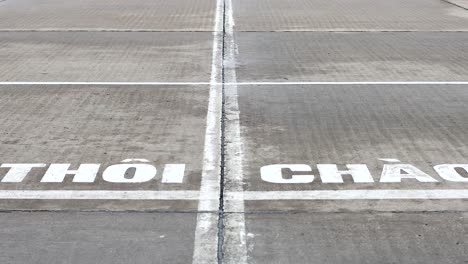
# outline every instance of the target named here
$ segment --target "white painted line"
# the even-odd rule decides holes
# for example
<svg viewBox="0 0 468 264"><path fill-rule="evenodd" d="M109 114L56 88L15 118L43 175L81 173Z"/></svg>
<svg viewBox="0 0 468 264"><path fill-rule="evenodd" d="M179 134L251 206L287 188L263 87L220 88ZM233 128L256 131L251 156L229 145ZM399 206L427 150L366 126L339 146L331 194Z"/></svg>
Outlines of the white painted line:
<svg viewBox="0 0 468 264"><path fill-rule="evenodd" d="M164 183L183 183L183 181L185 173L185 164L166 164L164 168L164 169L161 182Z"/></svg>
<svg viewBox="0 0 468 264"><path fill-rule="evenodd" d="M150 162L149 160L145 159L136 158L132 158L130 159L125 159L121 161L122 163L137 162Z"/></svg>
<svg viewBox="0 0 468 264"><path fill-rule="evenodd" d="M225 83L225 85L235 85L239 86L250 85L260 85L258 86L270 85L274 86L279 85L468 85L468 81L329 81L331 82L323 81L300 81L296 82L243 82L229 83Z"/></svg>
<svg viewBox="0 0 468 264"><path fill-rule="evenodd" d="M327 190L305 191L272 191L226 192L225 199L233 201L237 200L241 201L248 200L252 201L263 200L370 200L392 200L415 199L468 199L468 190L460 189L442 189L422 190L418 189L408 190L372 190ZM61 200L199 200L200 196L200 191L135 191L131 190L127 191L81 190L0 190L0 200L6 200L10 199ZM216 203L218 201L218 197L212 195L211 200Z"/></svg>
<svg viewBox="0 0 468 264"><path fill-rule="evenodd" d="M380 158L377 160L381 160L381 161L394 163L401 162L400 160L392 158Z"/></svg>
<svg viewBox="0 0 468 264"><path fill-rule="evenodd" d="M254 201L259 200L383 200L406 199L468 199L468 190L460 189L442 189L422 190L418 189L408 190L372 190L325 190L303 191L264 191L236 192L226 193L226 199L237 200L250 200Z"/></svg>
<svg viewBox="0 0 468 264"><path fill-rule="evenodd" d="M224 83L225 86L239 86L252 85L265 86L269 85L273 86L280 85L468 85L468 81L340 81L333 81L329 82L325 81L300 81L296 82L228 82ZM0 86L31 85L78 85L111 86L193 86L204 85L221 86L223 83L218 80L214 80L211 74L211 82L78 82L4 82L0 82ZM214 69L215 77L218 70ZM214 32L214 34L219 34L218 32Z"/></svg>
<svg viewBox="0 0 468 264"><path fill-rule="evenodd" d="M224 200L224 210L227 212L244 212L244 202L241 197L243 190L243 141L241 135L238 99L237 78L235 69L237 48L235 43L234 28L233 9L231 0L225 0L225 10L224 63L225 67L224 74L225 81L234 85L225 86L224 90L225 106L225 154L225 170L224 177L225 183L224 192L238 192L239 196L237 200ZM247 263L247 240L245 228L245 217L243 213L225 214L224 220L223 263L230 264L243 264Z"/></svg>
<svg viewBox="0 0 468 264"><path fill-rule="evenodd" d="M199 191L115 191L93 190L0 190L0 199L29 199L62 200L199 200Z"/></svg>
<svg viewBox="0 0 468 264"><path fill-rule="evenodd" d="M198 264L207 263L218 263L218 213L200 213L208 211L219 211L219 207L221 164L221 140L222 96L222 87L217 84L222 82L221 71L217 70L222 68L223 24L224 0L216 0L216 8L215 23L213 33L213 40L212 61L209 97L206 126L201 184L196 227L192 263Z"/></svg>
<svg viewBox="0 0 468 264"><path fill-rule="evenodd" d="M80 85L111 86L189 86L204 85L208 85L212 82L0 82L0 85L6 86L23 85Z"/></svg>

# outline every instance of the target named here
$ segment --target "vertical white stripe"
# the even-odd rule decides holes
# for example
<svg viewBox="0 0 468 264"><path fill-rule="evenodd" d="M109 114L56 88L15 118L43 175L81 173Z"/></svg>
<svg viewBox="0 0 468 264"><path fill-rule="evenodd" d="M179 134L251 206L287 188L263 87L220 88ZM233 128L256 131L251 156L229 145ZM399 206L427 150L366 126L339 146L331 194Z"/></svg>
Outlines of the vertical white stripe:
<svg viewBox="0 0 468 264"><path fill-rule="evenodd" d="M220 190L221 140L221 119L222 95L221 86L216 84L222 81L220 70L222 66L223 18L224 5L223 0L217 0L216 7L215 25L213 35L213 43L212 64L210 86L204 149L203 164L198 211L194 245L193 263L217 263L218 243L217 228Z"/></svg>
<svg viewBox="0 0 468 264"><path fill-rule="evenodd" d="M235 43L233 11L231 0L225 0L225 26L224 77L226 82L233 84L229 86L225 86L225 136L226 140L225 171L225 192L236 192L238 199L232 200L224 199L224 205L225 215L224 224L223 263L234 264L240 264L247 263L247 250L245 230L244 203L242 196L243 190L243 145L241 136L239 115L238 96L236 73L236 59L237 47Z"/></svg>

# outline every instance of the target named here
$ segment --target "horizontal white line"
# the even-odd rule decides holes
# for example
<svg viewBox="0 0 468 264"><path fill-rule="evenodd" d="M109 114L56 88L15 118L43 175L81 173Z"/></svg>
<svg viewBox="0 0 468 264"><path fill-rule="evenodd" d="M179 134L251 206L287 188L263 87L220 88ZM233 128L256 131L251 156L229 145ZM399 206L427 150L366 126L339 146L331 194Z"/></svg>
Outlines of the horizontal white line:
<svg viewBox="0 0 468 264"><path fill-rule="evenodd" d="M335 200L378 200L401 199L468 199L468 190L458 189L435 189L433 190L326 190L304 191L259 191L237 192L230 192L226 193L225 199L230 200ZM6 200L10 199L15 200L21 199L56 200L199 200L199 191L114 191L92 190L0 190L0 200ZM215 193L212 196L215 201L219 198Z"/></svg>
<svg viewBox="0 0 468 264"><path fill-rule="evenodd" d="M323 85L468 85L468 81L341 81L333 81L329 82L323 81L313 81L309 82L306 81L302 82L247 82L225 83L224 85L234 85L238 86L253 85ZM183 86L212 85L222 85L224 83L211 82L0 82L0 85L11 85L9 86L18 85L89 85L118 86Z"/></svg>
<svg viewBox="0 0 468 264"><path fill-rule="evenodd" d="M207 85L212 84L209 82L0 82L0 85L93 85L116 86L181 86L188 85L186 86L201 85Z"/></svg>
<svg viewBox="0 0 468 264"><path fill-rule="evenodd" d="M243 199L246 200L381 200L404 199L468 199L468 190L456 189L436 189L432 190L327 190L305 191L261 191L237 192L226 193L226 199L233 200Z"/></svg>
<svg viewBox="0 0 468 264"><path fill-rule="evenodd" d="M313 81L309 82L305 81L303 82L249 82L229 83L225 83L225 85L286 85L464 85L468 84L468 81L332 81L328 82L318 81Z"/></svg>
<svg viewBox="0 0 468 264"><path fill-rule="evenodd" d="M199 191L114 191L92 190L17 190L0 190L0 199L20 199L69 200L199 200ZM219 199L216 195L213 199Z"/></svg>

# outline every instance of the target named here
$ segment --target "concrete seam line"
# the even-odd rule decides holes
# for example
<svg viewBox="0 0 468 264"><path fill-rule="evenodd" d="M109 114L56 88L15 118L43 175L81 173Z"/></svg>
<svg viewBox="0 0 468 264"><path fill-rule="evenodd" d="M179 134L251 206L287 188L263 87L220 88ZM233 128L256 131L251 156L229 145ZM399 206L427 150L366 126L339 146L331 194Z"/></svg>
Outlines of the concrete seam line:
<svg viewBox="0 0 468 264"><path fill-rule="evenodd" d="M467 3L459 2L461 1L447 0L441 0L443 1L454 6L467 10L468 10L468 1Z"/></svg>
<svg viewBox="0 0 468 264"><path fill-rule="evenodd" d="M225 87L224 83L226 82L225 77L225 57L226 47L225 43L226 33L226 0L223 0L222 23L221 66L221 78L222 82L221 91L221 118L220 122L221 128L221 144L220 148L221 162L220 184L219 182L220 187L219 204L217 239L218 242L217 247L217 260L218 264L223 263L224 224L224 201L225 161L225 122L226 118L225 113Z"/></svg>

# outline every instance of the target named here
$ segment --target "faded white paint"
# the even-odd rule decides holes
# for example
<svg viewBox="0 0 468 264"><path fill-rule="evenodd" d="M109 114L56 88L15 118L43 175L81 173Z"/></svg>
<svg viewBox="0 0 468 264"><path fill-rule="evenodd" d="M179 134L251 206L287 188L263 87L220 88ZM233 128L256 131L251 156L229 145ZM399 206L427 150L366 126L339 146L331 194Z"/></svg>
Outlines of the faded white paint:
<svg viewBox="0 0 468 264"><path fill-rule="evenodd" d="M1 182L8 183L15 183L22 182L27 175L33 168L37 168L46 167L46 164L42 163L32 163L28 164L24 163L19 163L15 164L2 164L0 167L5 168L10 168L9 170L3 178Z"/></svg>
<svg viewBox="0 0 468 264"><path fill-rule="evenodd" d="M121 191L89 190L0 190L0 199L36 199L59 200L198 200L199 196L199 191Z"/></svg>
<svg viewBox="0 0 468 264"><path fill-rule="evenodd" d="M64 181L66 175L73 175L73 182L87 183L91 183L95 181L98 172L101 164L81 164L77 170L69 170L70 164L51 164L42 178L40 182L50 183L54 182L55 183L59 183Z"/></svg>
<svg viewBox="0 0 468 264"><path fill-rule="evenodd" d="M253 85L258 86L267 86L302 85L467 85L468 81L299 81L295 82L293 81L283 82L243 82L229 83L225 83L225 85L233 85L242 86L246 85L251 86Z"/></svg>
<svg viewBox="0 0 468 264"><path fill-rule="evenodd" d="M438 165L434 166L434 170L438 173L440 177L444 179L444 180L456 182L468 182L468 178L464 177L457 172L456 170L457 168L462 169L466 172L468 172L468 164L440 164L442 165Z"/></svg>
<svg viewBox="0 0 468 264"><path fill-rule="evenodd" d="M148 164L115 164L117 165L112 165L106 168L103 173L102 177L104 181L115 183L138 183L147 182L151 180L156 176L157 170L155 166ZM130 177L126 177L126 175L129 170L134 170L134 174Z"/></svg>
<svg viewBox="0 0 468 264"><path fill-rule="evenodd" d="M222 85L229 86L234 85L238 86L251 85L257 86L288 85L467 85L468 81L340 81L304 81L272 82L227 82L223 84L221 81L213 81L207 82L179 82L175 81L171 82L91 82L82 81L70 82L62 81L64 82L0 82L0 85L4 86L23 85L91 85L96 86L100 85L107 86L186 86L209 85Z"/></svg>
<svg viewBox="0 0 468 264"><path fill-rule="evenodd" d="M323 183L343 183L343 175L350 175L353 179L354 182L359 183L370 183L374 182L374 181L367 167L367 165L363 164L347 164L346 166L349 170L342 171L338 170L337 165L333 164L318 164L317 167L319 171L321 179Z"/></svg>
<svg viewBox="0 0 468 264"><path fill-rule="evenodd" d="M398 163L400 162L400 160L392 158L380 158L378 159L385 162Z"/></svg>
<svg viewBox="0 0 468 264"><path fill-rule="evenodd" d="M163 172L162 179L162 183L182 183L184 178L185 172L185 164L166 164Z"/></svg>
<svg viewBox="0 0 468 264"><path fill-rule="evenodd" d="M443 189L421 190L417 189L397 190L382 190L324 190L302 191L253 191L240 193L236 192L227 193L225 198L234 200L239 199L255 201L258 200L320 200L383 200L426 199L468 199L468 190L458 189Z"/></svg>
<svg viewBox="0 0 468 264"><path fill-rule="evenodd" d="M187 86L206 85L213 84L210 82L91 82L93 81L88 82L84 81L70 82L63 81L65 82L0 82L0 85L12 86L15 85L48 85L46 86L55 85L87 85L100 86L98 85L107 86Z"/></svg>
<svg viewBox="0 0 468 264"><path fill-rule="evenodd" d="M230 169L226 171L228 191L238 192L243 189L242 140L240 133L237 104L230 102L225 104L230 110L226 110L226 116L229 120L226 125L226 135L230 142L226 145L228 156L225 165ZM86 164L78 164L76 170L70 170L71 163L51 163L41 178L40 183L63 183L67 175L72 176L72 182L79 183L91 183L96 181L100 165L96 163ZM260 167L261 180L272 183L312 183L316 177L308 172L312 172L311 166L304 164L275 164ZM104 170L103 179L109 182L123 183L146 182L152 180L156 175L156 167L149 164L135 163L137 164L121 164L111 165ZM316 164L322 183L344 183L343 177L349 176L357 183L373 183L374 179L365 164L346 164L347 169L340 170L336 164ZM421 182L439 182L436 179L410 164L384 164L381 175L380 182L387 183L401 183L405 179L411 179ZM4 163L0 168L9 168L1 182L6 183L21 183L34 168L43 168L48 166L44 163ZM468 164L441 164L434 166L434 171L438 173L442 180L454 182L468 182ZM166 164L162 173L161 183L183 183L185 175L185 164ZM293 175L283 175L284 169L289 169ZM130 170L135 170L135 175L131 175ZM229 208L236 212L240 211Z"/></svg>
<svg viewBox="0 0 468 264"><path fill-rule="evenodd" d="M393 190L329 190L297 191L260 191L238 192L228 192L225 196L226 200L246 200L250 201L261 200L360 200L380 200L417 199L421 200L428 199L468 199L468 190L460 189L441 189L423 190L417 189ZM171 200L199 200L199 191L135 191L131 190L123 191L85 190L0 190L0 199L4 200L13 199L27 199L68 200Z"/></svg>
<svg viewBox="0 0 468 264"><path fill-rule="evenodd" d="M203 164L196 226L195 231L194 248L192 262L196 264L207 263L217 263L218 243L217 229L220 191L221 126L222 90L220 85L216 85L223 80L218 69L221 69L223 33L223 20L224 0L216 0L216 7L213 34L212 62L210 84L206 122L205 138L202 164Z"/></svg>
<svg viewBox="0 0 468 264"><path fill-rule="evenodd" d="M314 175L309 174L307 175L293 175L289 178L284 178L282 172L283 169L288 169L294 172L309 172L313 170L309 165L303 164L276 164L274 165L263 166L261 169L261 177L264 181L272 183L311 183L314 179Z"/></svg>
<svg viewBox="0 0 468 264"><path fill-rule="evenodd" d="M308 165L304 164L274 164L261 167L260 172L260 176L263 181L273 183L286 184L290 183L295 184L304 184L314 182L314 175L306 172L312 172L312 168ZM317 164L318 169L322 183L344 183L343 176L351 176L354 183L374 183L374 180L366 164L346 164L347 170L339 170L336 164ZM380 179L381 183L401 183L403 179L414 180L425 183L438 182L436 179L410 164L384 164ZM454 182L468 182L468 178L461 175L456 169L464 170L468 174L468 164L442 164L434 166L434 169L442 179ZM282 174L284 169L288 169L293 172L300 172L300 174L295 174L286 176Z"/></svg>
<svg viewBox="0 0 468 264"><path fill-rule="evenodd" d="M150 161L146 159L136 158L131 158L129 159L125 159L121 161L122 163L135 162L150 162Z"/></svg>
<svg viewBox="0 0 468 264"><path fill-rule="evenodd" d="M227 192L235 191L240 193L238 200L228 200L224 199L224 209L225 213L224 224L223 263L230 264L242 264L247 263L247 243L245 227L244 202L241 198L244 190L244 178L243 161L244 157L243 142L240 125L240 114L238 102L238 94L236 69L236 56L238 52L235 39L234 28L235 24L233 16L232 0L225 0L225 7L224 66L224 77L226 82L235 84L224 86L225 110L225 155L225 178L224 191Z"/></svg>
<svg viewBox="0 0 468 264"><path fill-rule="evenodd" d="M414 179L420 182L437 182L437 180L433 178L419 169L414 166L410 164L384 164L383 170L381 175L380 182L389 183L401 182L403 178L404 179Z"/></svg>

